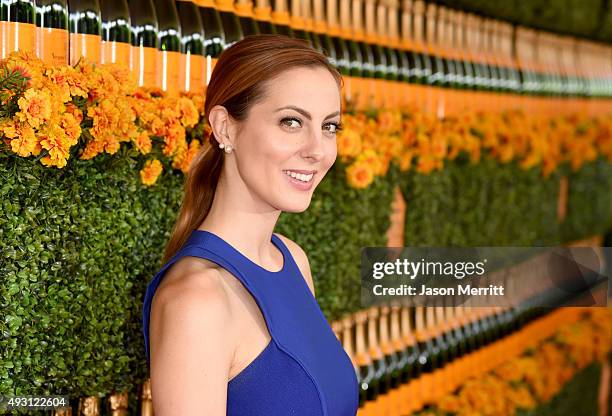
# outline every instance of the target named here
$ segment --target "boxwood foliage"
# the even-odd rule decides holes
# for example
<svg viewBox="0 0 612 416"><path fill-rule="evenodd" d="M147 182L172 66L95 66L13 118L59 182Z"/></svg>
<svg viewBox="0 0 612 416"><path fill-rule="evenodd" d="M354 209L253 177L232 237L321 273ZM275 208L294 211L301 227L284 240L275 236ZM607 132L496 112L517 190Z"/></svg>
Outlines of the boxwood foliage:
<svg viewBox="0 0 612 416"><path fill-rule="evenodd" d="M571 380L548 402L530 410L521 410L517 412L517 416L590 416L599 414L598 395L601 376L602 366L600 362L596 361L577 372Z"/></svg>
<svg viewBox="0 0 612 416"><path fill-rule="evenodd" d="M405 246L551 246L605 231L612 227L612 165L601 159L587 165L574 174L565 165L545 179L541 177L539 169L522 170L513 163L501 164L485 157L479 164L471 165L462 158L429 175L411 174L401 176L400 184L408 206L405 225ZM559 193L559 182L562 175L567 175L569 182L567 217L560 225L557 220L557 204Z"/></svg>
<svg viewBox="0 0 612 416"><path fill-rule="evenodd" d="M31 160L0 153L0 362L0 394L65 394L76 398L130 388L132 408L136 405L136 386L148 376L141 330L142 301L147 283L161 267L162 252L181 204L184 175L166 169L153 187L141 186L137 162L126 149L114 155L101 155L89 161L74 160L62 170L47 168ZM352 189L346 184L345 167L339 160L314 194L310 207L303 213L282 213L276 230L300 244L309 256L319 304L330 321L360 308L360 253L363 246L385 246L394 187L399 183L407 200L406 244L438 245L553 244L560 239L560 230L555 221L558 180L542 181L536 170L524 172L515 167L486 161L473 167L460 160L431 175L401 174L394 165L385 178L378 178L365 190ZM599 163L575 175L580 186L570 184L570 218L562 236L580 237L601 229L610 219L609 167Z"/></svg>

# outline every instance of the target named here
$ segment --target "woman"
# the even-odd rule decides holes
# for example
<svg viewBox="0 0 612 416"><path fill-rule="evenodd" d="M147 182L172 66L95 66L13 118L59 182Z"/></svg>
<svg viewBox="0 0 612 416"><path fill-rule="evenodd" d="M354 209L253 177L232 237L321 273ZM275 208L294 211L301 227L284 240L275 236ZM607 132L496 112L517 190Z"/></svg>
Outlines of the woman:
<svg viewBox="0 0 612 416"><path fill-rule="evenodd" d="M248 36L223 52L213 71L206 93L205 114L211 128L210 145L194 159L186 180L184 200L165 254L165 265L148 285L144 301L143 330L151 381L155 416L179 415L354 416L358 406L358 387L354 368L317 304L307 256L295 242L273 231L281 211L302 212L308 208L314 191L336 159L336 133L340 127L342 77L326 58L303 41L279 35Z"/></svg>

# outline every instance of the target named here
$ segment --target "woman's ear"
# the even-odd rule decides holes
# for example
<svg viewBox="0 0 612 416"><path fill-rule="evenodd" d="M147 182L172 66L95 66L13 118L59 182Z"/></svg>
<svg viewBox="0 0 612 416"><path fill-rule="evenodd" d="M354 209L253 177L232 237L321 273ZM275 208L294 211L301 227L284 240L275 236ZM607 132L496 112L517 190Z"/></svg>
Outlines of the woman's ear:
<svg viewBox="0 0 612 416"><path fill-rule="evenodd" d="M222 143L234 147L234 142L235 138L233 132L234 123L226 108L220 105L216 105L211 110L209 114L209 123L215 137L220 144Z"/></svg>

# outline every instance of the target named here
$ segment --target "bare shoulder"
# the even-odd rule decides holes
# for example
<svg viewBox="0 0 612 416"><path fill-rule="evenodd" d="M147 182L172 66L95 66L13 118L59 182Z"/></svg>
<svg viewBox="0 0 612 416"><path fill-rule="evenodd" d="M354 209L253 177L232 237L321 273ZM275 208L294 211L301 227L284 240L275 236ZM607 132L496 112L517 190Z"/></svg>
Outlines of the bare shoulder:
<svg viewBox="0 0 612 416"><path fill-rule="evenodd" d="M176 262L168 271L157 290L152 301L150 327L151 380L155 415L178 414L205 414L218 415L225 414L227 381L235 350L235 337L232 329L230 301L218 269L187 257ZM209 393L205 402L201 400L201 391Z"/></svg>
<svg viewBox="0 0 612 416"><path fill-rule="evenodd" d="M287 237L279 233L275 233L285 244L291 253L297 264L299 268L314 296L315 292L313 280L308 258L304 250L296 243Z"/></svg>

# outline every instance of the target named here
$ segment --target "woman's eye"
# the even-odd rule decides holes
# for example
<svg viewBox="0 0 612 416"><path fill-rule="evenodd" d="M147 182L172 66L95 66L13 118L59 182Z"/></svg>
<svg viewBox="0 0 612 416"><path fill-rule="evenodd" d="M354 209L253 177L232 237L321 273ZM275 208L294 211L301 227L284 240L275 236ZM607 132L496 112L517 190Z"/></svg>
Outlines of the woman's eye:
<svg viewBox="0 0 612 416"><path fill-rule="evenodd" d="M329 123L325 126L333 126L335 130L331 131L332 133L336 134L340 131L341 131L343 127L342 124L336 123Z"/></svg>
<svg viewBox="0 0 612 416"><path fill-rule="evenodd" d="M281 120L281 123L287 125L286 122L296 122L300 124L301 126L301 120L298 119L293 117L289 117ZM299 127L295 125L292 125L294 126L289 125L287 126L290 127Z"/></svg>

